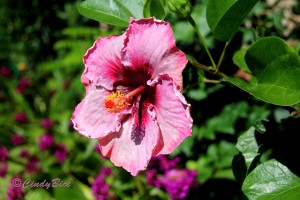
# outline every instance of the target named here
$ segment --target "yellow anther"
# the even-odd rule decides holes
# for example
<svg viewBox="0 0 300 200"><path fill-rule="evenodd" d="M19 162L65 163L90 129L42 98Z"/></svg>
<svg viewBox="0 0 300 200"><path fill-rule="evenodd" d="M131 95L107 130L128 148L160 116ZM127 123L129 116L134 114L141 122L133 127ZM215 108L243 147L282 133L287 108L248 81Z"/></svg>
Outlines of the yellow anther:
<svg viewBox="0 0 300 200"><path fill-rule="evenodd" d="M118 90L115 92L113 92L108 95L105 101L105 108L110 112L114 112L116 113L126 108L130 105L127 101L128 101L128 98Z"/></svg>
<svg viewBox="0 0 300 200"><path fill-rule="evenodd" d="M142 85L137 88L126 94L121 93L118 89L116 92L112 92L106 97L105 102L105 108L106 108L108 112L112 112L116 113L119 112L124 109L132 105L128 102L131 101L133 97L140 95L146 88L146 87Z"/></svg>

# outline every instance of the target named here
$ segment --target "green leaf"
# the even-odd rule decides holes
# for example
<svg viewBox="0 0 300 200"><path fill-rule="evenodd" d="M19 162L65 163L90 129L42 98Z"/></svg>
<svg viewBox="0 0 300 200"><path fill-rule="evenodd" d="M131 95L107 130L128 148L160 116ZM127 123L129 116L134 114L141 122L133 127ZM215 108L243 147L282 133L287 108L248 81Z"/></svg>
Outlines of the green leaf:
<svg viewBox="0 0 300 200"><path fill-rule="evenodd" d="M11 177L7 175L6 177L1 177L0 180L0 186L1 184L0 191L0 199L8 199L7 196L7 190L10 184L10 179Z"/></svg>
<svg viewBox="0 0 300 200"><path fill-rule="evenodd" d="M130 17L138 19L143 17L143 9L144 5L143 0L128 0L124 1L120 0L86 0L86 1L79 3L77 7L80 14L86 17L105 23L118 26L124 26L124 27L128 26Z"/></svg>
<svg viewBox="0 0 300 200"><path fill-rule="evenodd" d="M199 89L192 89L188 91L187 96L192 99L198 101L202 100L206 98L207 98L208 95L206 91Z"/></svg>
<svg viewBox="0 0 300 200"><path fill-rule="evenodd" d="M288 119L286 118L290 117L290 112L287 110L283 108L279 107L280 108L275 108L274 111L274 118L277 123L281 123L283 119Z"/></svg>
<svg viewBox="0 0 300 200"><path fill-rule="evenodd" d="M191 44L193 42L194 36L194 30L192 26L189 23L185 22L176 22L172 27L174 35L176 42L180 42L187 43Z"/></svg>
<svg viewBox="0 0 300 200"><path fill-rule="evenodd" d="M144 17L153 17L153 16L159 19L164 19L165 15L165 13L163 5L161 1L159 0L146 0L145 4L144 5L143 13Z"/></svg>
<svg viewBox="0 0 300 200"><path fill-rule="evenodd" d="M227 41L231 39L237 31L244 19L252 9L259 0L221 0L223 1L217 0L209 0L207 7L207 14L206 16L208 24L211 29L213 33L215 38L222 41Z"/></svg>
<svg viewBox="0 0 300 200"><path fill-rule="evenodd" d="M234 54L233 59L234 64L238 66L240 68L244 70L245 72L250 73L250 71L246 63L245 59L245 55L248 49L247 48L243 48L245 49L242 49L238 51Z"/></svg>
<svg viewBox="0 0 300 200"><path fill-rule="evenodd" d="M38 188L36 189L31 190L26 194L25 199L26 200L42 200L40 199L47 200L53 200L53 199L50 195L46 190L41 188Z"/></svg>
<svg viewBox="0 0 300 200"><path fill-rule="evenodd" d="M236 130L234 126L234 125L238 119L239 118L247 115L248 105L246 102L242 101L236 104L226 105L223 109L221 113L214 117L207 120L206 124L204 125L203 126L203 137L209 139L215 139L216 135L215 135L217 132L229 134L234 134Z"/></svg>
<svg viewBox="0 0 300 200"><path fill-rule="evenodd" d="M226 77L223 80L231 83L244 90L261 100L270 103L283 106L293 105L300 102L300 83L299 79L300 75L300 62L298 54L281 39L277 37L272 36L260 39L249 48L245 56L246 62L256 81L251 81L251 83L246 82L238 78Z"/></svg>
<svg viewBox="0 0 300 200"><path fill-rule="evenodd" d="M239 135L238 141L236 145L236 147L242 154L244 156L247 167L249 168L250 165L255 157L258 156L258 148L259 148L255 138L255 129L254 127L250 127L247 131L240 136Z"/></svg>
<svg viewBox="0 0 300 200"><path fill-rule="evenodd" d="M252 171L246 178L243 184L242 189L243 191L250 200L266 200L270 199L275 200L287 199L292 200L300 199L300 178L295 175L285 166L275 160L271 160L261 164Z"/></svg>
<svg viewBox="0 0 300 200"><path fill-rule="evenodd" d="M81 200L85 200L87 199L84 193L80 187L74 182L73 182L70 180L64 181L66 180L61 180L61 183L71 183L71 186L69 187L53 187L54 189L54 198L57 199L64 199Z"/></svg>

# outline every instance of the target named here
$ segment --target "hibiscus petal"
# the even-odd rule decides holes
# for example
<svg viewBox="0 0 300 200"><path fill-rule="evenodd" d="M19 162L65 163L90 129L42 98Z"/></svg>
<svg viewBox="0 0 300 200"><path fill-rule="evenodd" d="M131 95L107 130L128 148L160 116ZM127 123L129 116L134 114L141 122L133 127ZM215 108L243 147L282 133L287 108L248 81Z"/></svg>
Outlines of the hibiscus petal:
<svg viewBox="0 0 300 200"><path fill-rule="evenodd" d="M158 123L160 128L163 140L163 149L158 153L163 154L168 154L172 152L186 137L191 135L192 131L192 123L193 121L190 115L190 105L186 102L184 97L181 93L179 89L167 75L163 75L156 80L151 83L152 86L156 86L156 97L154 105Z"/></svg>
<svg viewBox="0 0 300 200"><path fill-rule="evenodd" d="M72 120L74 124L74 128L80 133L85 136L92 138L96 138L103 137L112 132L118 132L121 127L121 121L124 113L112 113L107 111L105 107L105 99L109 94L110 92L100 87L97 87L93 85L89 85L87 91L88 91L85 97L79 105L78 105L73 113Z"/></svg>
<svg viewBox="0 0 300 200"><path fill-rule="evenodd" d="M135 112L123 123L122 128L119 133L113 133L104 138L98 139L101 152L103 156L110 157L111 161L117 166L121 166L129 172L134 176L137 175L140 170L145 170L151 157L157 142L159 133L159 129L155 120L152 106L149 106L141 118L140 119L139 112Z"/></svg>
<svg viewBox="0 0 300 200"><path fill-rule="evenodd" d="M187 60L185 54L176 48L175 39L174 39L172 30L169 23L151 18L145 18L147 19L131 20L129 27L126 32L125 46L123 50L124 56L122 60L124 65L131 69L135 71L139 71L143 70L148 72L152 74L152 79L154 79L160 74L168 74L174 81L178 85L180 85L182 71L187 63Z"/></svg>
<svg viewBox="0 0 300 200"><path fill-rule="evenodd" d="M86 79L90 80L94 85L106 87L104 88L111 90L113 89L113 84L119 80L123 78L122 71L125 69L120 60L121 58L121 50L123 46L125 35L121 35L119 36L103 37L98 39L94 44L87 52L84 56L84 63L86 68L83 74L82 83L84 79L86 83Z"/></svg>

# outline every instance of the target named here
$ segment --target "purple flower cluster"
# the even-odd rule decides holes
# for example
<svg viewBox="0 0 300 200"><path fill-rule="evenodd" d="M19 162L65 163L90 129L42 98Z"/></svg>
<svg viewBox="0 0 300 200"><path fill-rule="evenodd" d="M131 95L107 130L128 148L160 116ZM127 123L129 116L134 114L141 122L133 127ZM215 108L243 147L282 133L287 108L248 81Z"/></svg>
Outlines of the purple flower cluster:
<svg viewBox="0 0 300 200"><path fill-rule="evenodd" d="M7 151L6 147L2 146L0 146L0 162L5 162L9 154L8 149Z"/></svg>
<svg viewBox="0 0 300 200"><path fill-rule="evenodd" d="M38 144L39 148L43 151L46 151L53 152L53 153L56 158L57 163L62 163L67 157L68 153L66 148L64 144L60 143L59 144L55 144L54 136L53 135L49 133L44 133L39 139Z"/></svg>
<svg viewBox="0 0 300 200"><path fill-rule="evenodd" d="M6 66L1 66L0 69L0 76L6 77L7 78L12 76L12 72L11 69Z"/></svg>
<svg viewBox="0 0 300 200"><path fill-rule="evenodd" d="M26 160L25 167L25 172L30 174L34 174L42 170L40 163L39 164L40 159L35 155L30 154L27 150L22 150L21 152L20 150L19 156L22 160L23 158L25 162Z"/></svg>
<svg viewBox="0 0 300 200"><path fill-rule="evenodd" d="M14 117L15 121L20 124L26 123L28 120L26 113L22 112L18 112L20 113L16 113Z"/></svg>
<svg viewBox="0 0 300 200"><path fill-rule="evenodd" d="M96 144L95 147L95 151L101 155L101 153L100 149L99 144Z"/></svg>
<svg viewBox="0 0 300 200"><path fill-rule="evenodd" d="M5 94L4 96L3 92L0 91L0 103L4 102L5 100Z"/></svg>
<svg viewBox="0 0 300 200"><path fill-rule="evenodd" d="M22 150L21 152L20 150L19 157L22 158L29 158L30 157L30 153L26 150Z"/></svg>
<svg viewBox="0 0 300 200"><path fill-rule="evenodd" d="M0 177L5 177L7 173L8 165L7 163L0 163Z"/></svg>
<svg viewBox="0 0 300 200"><path fill-rule="evenodd" d="M191 188L192 188L198 184L195 181L197 174L195 171L187 169L173 169L167 171L164 176L160 177L160 181L162 186L167 192L170 196L170 199L184 199L188 194Z"/></svg>
<svg viewBox="0 0 300 200"><path fill-rule="evenodd" d="M10 140L12 144L17 146L20 145L24 144L25 142L24 137L22 135L18 134L13 134L15 135L11 135Z"/></svg>
<svg viewBox="0 0 300 200"><path fill-rule="evenodd" d="M9 186L7 190L7 200L11 200L22 199L24 198L24 194L22 190L22 187L16 187L14 181L17 178L19 178L21 181L22 179L20 175L17 176L15 176L11 178L11 181Z"/></svg>
<svg viewBox="0 0 300 200"><path fill-rule="evenodd" d="M7 147L1 146L0 147L0 177L5 177L7 172L8 166L6 161L9 155L9 151L5 148Z"/></svg>
<svg viewBox="0 0 300 200"><path fill-rule="evenodd" d="M56 150L55 148L54 154L56 158L56 160L58 163L62 163L67 157L68 153L64 144L61 143L56 145Z"/></svg>
<svg viewBox="0 0 300 200"><path fill-rule="evenodd" d="M45 151L49 149L54 146L54 136L52 134L46 133L47 134L43 134L39 139L38 145L41 150L44 151Z"/></svg>
<svg viewBox="0 0 300 200"><path fill-rule="evenodd" d="M16 90L18 93L23 93L25 89L29 88L31 84L29 79L24 77L20 79L18 84Z"/></svg>
<svg viewBox="0 0 300 200"><path fill-rule="evenodd" d="M39 158L36 156L30 156L28 159L28 160L25 166L25 171L30 174L34 174L41 170L41 167L39 163Z"/></svg>
<svg viewBox="0 0 300 200"><path fill-rule="evenodd" d="M44 118L43 120L42 118L41 125L44 129L52 129L54 126L54 124L52 120L48 118Z"/></svg>
<svg viewBox="0 0 300 200"><path fill-rule="evenodd" d="M149 165L152 166L158 167L159 172L164 172L171 169L176 168L177 163L181 160L180 159L179 157L174 157L176 158L169 159L165 156L164 155L160 155L158 156L152 157L150 161Z"/></svg>
<svg viewBox="0 0 300 200"><path fill-rule="evenodd" d="M92 184L92 188L93 194L97 200L111 199L113 194L109 193L110 186L105 182L105 177L109 176L112 172L110 168L106 167L102 167L99 172L98 176L97 176Z"/></svg>
<svg viewBox="0 0 300 200"><path fill-rule="evenodd" d="M148 184L164 190L170 195L170 200L178 200L185 199L191 191L199 185L196 180L197 172L192 170L186 169L177 169L176 166L180 159L178 158L168 159L167 157L160 155L151 159L150 163L151 169L147 171L146 176Z"/></svg>

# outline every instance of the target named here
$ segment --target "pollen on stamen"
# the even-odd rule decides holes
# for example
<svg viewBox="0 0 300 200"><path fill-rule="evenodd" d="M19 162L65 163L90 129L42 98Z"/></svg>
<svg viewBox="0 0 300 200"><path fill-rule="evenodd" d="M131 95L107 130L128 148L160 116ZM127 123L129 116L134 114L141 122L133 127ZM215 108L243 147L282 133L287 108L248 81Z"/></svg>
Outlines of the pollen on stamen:
<svg viewBox="0 0 300 200"><path fill-rule="evenodd" d="M106 108L108 112L114 112L116 113L128 107L129 106L128 101L127 103L128 98L118 90L115 92L113 92L108 95L105 100L105 108Z"/></svg>
<svg viewBox="0 0 300 200"><path fill-rule="evenodd" d="M109 109L113 108L114 104L114 102L110 100L109 100L105 102L105 106L108 110Z"/></svg>

